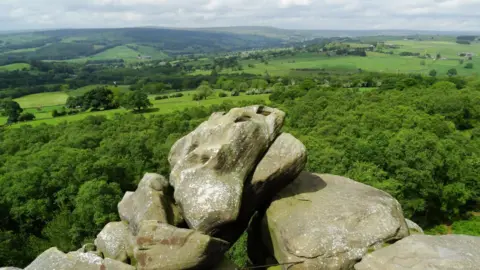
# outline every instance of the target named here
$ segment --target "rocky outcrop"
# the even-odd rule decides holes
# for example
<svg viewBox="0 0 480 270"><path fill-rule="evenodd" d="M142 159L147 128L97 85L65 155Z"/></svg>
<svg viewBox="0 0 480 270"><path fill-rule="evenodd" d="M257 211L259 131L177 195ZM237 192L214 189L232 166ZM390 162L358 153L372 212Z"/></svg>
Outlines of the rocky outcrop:
<svg viewBox="0 0 480 270"><path fill-rule="evenodd" d="M160 175L152 173L145 174L135 191L126 193L117 208L122 221L108 223L98 235L94 244L87 244L78 250L66 254L55 248L49 249L37 257L25 270L114 270L238 269L223 255L244 231L248 230L248 252L252 261L261 265L282 264L284 269L318 269L333 270L354 269L426 269L473 269L480 264L478 250L480 238L461 236L449 237L407 236L411 233L424 233L418 225L404 218L399 203L387 193L344 177L303 172L307 161L306 147L291 134L281 132L285 114L279 110L263 106L252 106L233 109L227 113L215 113L195 130L175 143L169 154L171 172L169 180Z"/></svg>
<svg viewBox="0 0 480 270"><path fill-rule="evenodd" d="M355 265L355 270L382 270L386 269L393 270L404 270L408 269L415 270L431 269L432 270L455 269L472 270L479 269L480 263L480 237L457 235L434 236L418 235L412 235L389 246L376 251L364 257L361 262Z"/></svg>
<svg viewBox="0 0 480 270"><path fill-rule="evenodd" d="M159 269L172 270L191 269L195 268L200 269L207 269L211 268L222 260L224 252L228 249L229 243L220 239L217 239L193 230L186 229L182 229L156 221L144 221L136 237L134 255L137 262L137 269L142 270L152 270Z"/></svg>
<svg viewBox="0 0 480 270"><path fill-rule="evenodd" d="M95 241L95 244L98 250L102 253L104 257L123 262L126 262L128 258L133 255L133 249L131 238L133 237L130 232L127 225L123 222L112 222L108 223L98 235Z"/></svg>
<svg viewBox="0 0 480 270"><path fill-rule="evenodd" d="M1 267L0 270L22 270L22 269L14 267Z"/></svg>
<svg viewBox="0 0 480 270"><path fill-rule="evenodd" d="M77 251L66 254L54 247L47 250L37 257L30 265L25 268L25 270L50 270L54 269L71 270L133 270L136 268L124 263L107 258L105 260L93 253L89 252L84 253Z"/></svg>
<svg viewBox="0 0 480 270"><path fill-rule="evenodd" d="M168 195L169 183L163 176L152 173L147 173L140 182L135 192L127 192L121 201L118 205L119 214L122 220L126 222L134 235L137 233L139 225L143 220L156 220L165 223L176 225L180 224L182 220L179 210L172 200Z"/></svg>
<svg viewBox="0 0 480 270"><path fill-rule="evenodd" d="M408 219L405 219L407 226L409 230L410 234L424 234L424 232L422 228L419 225L412 221Z"/></svg>
<svg viewBox="0 0 480 270"><path fill-rule="evenodd" d="M254 169L260 159L279 134L284 118L284 113L278 110L260 106L254 106L243 108L236 108L223 115L215 114L207 121L203 123L195 130L175 143L170 152L169 161L172 168L170 176L170 182L175 189L174 198L181 208L185 219L190 228L207 233L212 233L219 227L237 220L240 210L244 185L248 176Z"/></svg>
<svg viewBox="0 0 480 270"><path fill-rule="evenodd" d="M282 263L295 262L303 262L288 269L349 269L367 253L368 249L380 246L386 242L393 241L408 236L408 229L399 203L387 193L374 188L343 177L325 174L321 175L302 173L292 184L279 193L266 212L263 222L263 237L278 261Z"/></svg>

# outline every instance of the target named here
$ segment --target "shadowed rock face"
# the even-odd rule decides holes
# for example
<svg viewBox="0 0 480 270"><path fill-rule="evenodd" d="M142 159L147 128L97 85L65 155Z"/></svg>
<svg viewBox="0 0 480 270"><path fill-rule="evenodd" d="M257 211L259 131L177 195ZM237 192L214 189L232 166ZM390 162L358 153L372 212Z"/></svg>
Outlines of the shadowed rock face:
<svg viewBox="0 0 480 270"><path fill-rule="evenodd" d="M157 220L161 222L176 225L181 223L182 219L179 210L167 193L169 185L168 181L163 176L152 173L147 173L140 182L135 192L127 192L124 196L122 200L118 205L119 214L122 220L126 222L134 235L137 233L139 224L144 220Z"/></svg>
<svg viewBox="0 0 480 270"><path fill-rule="evenodd" d="M474 270L479 269L480 263L480 237L460 235L431 236L423 235L413 235L399 241L394 244L376 251L364 257L361 262L355 265L355 270L381 270L385 269L394 270L418 270L429 269L433 270L454 269Z"/></svg>
<svg viewBox="0 0 480 270"><path fill-rule="evenodd" d="M419 225L412 221L408 219L405 219L407 225L410 232L410 234L424 234L424 232L422 228Z"/></svg>
<svg viewBox="0 0 480 270"><path fill-rule="evenodd" d="M219 262L223 259L223 253L228 249L229 243L220 239L213 238L209 236L193 230L177 228L167 224L160 223L156 221L143 221L136 239L134 253L135 258L137 261L137 269L142 270L151 270L162 269L166 270L197 269L209 269Z"/></svg>
<svg viewBox="0 0 480 270"><path fill-rule="evenodd" d="M288 269L349 269L367 253L368 248L408 236L408 230L399 203L387 193L343 177L328 175L317 175L303 172L295 181L282 191L278 195L267 210L263 223L263 233L265 243L270 246L277 260L282 263L289 262L304 262L293 266Z"/></svg>
<svg viewBox="0 0 480 270"><path fill-rule="evenodd" d="M195 130L181 139L172 147L169 157L169 161L172 168L170 182L175 189L174 198L182 209L184 217L190 228L207 233L211 233L220 226L235 221L239 214L245 181L270 146L277 137L283 124L284 113L278 110L261 106L231 109L227 114L213 114L208 121L204 122Z"/></svg>

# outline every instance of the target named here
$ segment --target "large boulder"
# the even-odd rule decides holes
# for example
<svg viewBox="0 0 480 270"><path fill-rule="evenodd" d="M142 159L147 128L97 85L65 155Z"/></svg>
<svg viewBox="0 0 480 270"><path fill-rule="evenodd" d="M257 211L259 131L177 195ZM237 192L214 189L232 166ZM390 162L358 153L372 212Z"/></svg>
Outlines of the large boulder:
<svg viewBox="0 0 480 270"><path fill-rule="evenodd" d="M23 270L21 268L11 267L0 267L0 270Z"/></svg>
<svg viewBox="0 0 480 270"><path fill-rule="evenodd" d="M135 270L135 267L125 264L121 262L112 260L107 258L105 260L91 252L87 252L85 253L77 251L66 254L54 247L47 250L37 257L30 265L25 268L25 270L50 270L54 269L69 270Z"/></svg>
<svg viewBox="0 0 480 270"><path fill-rule="evenodd" d="M412 235L389 246L373 252L364 257L361 262L355 265L355 270L382 270L386 269L393 270L421 270L425 269L436 270L458 269L467 270L475 270L480 268L480 237L460 235L431 236L423 235Z"/></svg>
<svg viewBox="0 0 480 270"><path fill-rule="evenodd" d="M98 235L95 241L95 244L98 250L102 253L105 258L110 258L117 261L126 262L129 257L133 255L133 248L129 239L133 237L130 232L127 225L123 222L111 222L106 225Z"/></svg>
<svg viewBox="0 0 480 270"><path fill-rule="evenodd" d="M180 224L182 221L181 215L173 200L169 195L169 183L164 177L158 174L151 173L147 173L140 182L135 192L127 192L121 201L118 205L118 209L120 217L123 221L127 222L131 231L134 235L137 233L140 223L144 220L156 220L165 223L176 225Z"/></svg>
<svg viewBox="0 0 480 270"><path fill-rule="evenodd" d="M196 269L210 269L222 260L224 252L228 249L229 243L220 239L217 239L193 230L179 228L156 221L144 221L136 237L134 256L137 262L137 270L152 270L161 269L165 270Z"/></svg>
<svg viewBox="0 0 480 270"><path fill-rule="evenodd" d="M265 242L279 263L299 262L303 263L293 265L288 269L349 269L366 254L369 248L375 248L380 246L384 243L401 239L409 235L408 229L399 203L387 193L374 188L343 177L325 174L319 175L304 172L291 184L279 193L268 209L263 219L262 234Z"/></svg>
<svg viewBox="0 0 480 270"><path fill-rule="evenodd" d="M282 126L285 114L281 111L263 106L253 106L242 108L236 108L225 114L214 113L208 121L204 122L192 132L175 143L170 152L169 161L172 168L170 176L170 182L175 189L174 198L183 211L184 217L190 228L206 233L211 233L221 226L235 221L238 217L242 200L242 195L245 182L259 161L279 134Z"/></svg>

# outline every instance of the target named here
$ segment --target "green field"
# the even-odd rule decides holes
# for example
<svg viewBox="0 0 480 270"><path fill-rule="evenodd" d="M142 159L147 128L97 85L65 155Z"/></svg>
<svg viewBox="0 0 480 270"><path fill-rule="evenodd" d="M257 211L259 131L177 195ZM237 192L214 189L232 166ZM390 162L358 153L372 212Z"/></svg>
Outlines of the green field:
<svg viewBox="0 0 480 270"><path fill-rule="evenodd" d="M423 41L401 40L386 41L386 43L401 46L397 49L385 49L385 51L394 51L393 55L375 52L367 52L367 57L353 56L335 56L329 57L323 54L313 53L298 53L294 56L287 56L268 59L268 65L257 60L246 60L240 61L244 69L243 71L233 71L230 69L223 69L221 73L240 73L265 74L266 71L271 75L277 75L281 76L291 74L294 69L310 69L314 70L319 69L349 71L355 71L359 69L375 72L402 73L418 73L426 75L433 69L437 70L438 75L445 75L449 69L456 68L459 75L476 75L480 73L480 43L473 43L470 45L464 45L453 42L445 41ZM444 59L437 60L433 59L423 59L413 56L403 56L397 55L401 52L408 52L435 55L439 52ZM470 52L475 54L471 62L457 55L462 52ZM211 70L197 70L192 74L210 74ZM474 64L474 69L464 69L465 64L470 62ZM365 47L365 44L353 43L347 43L352 47ZM188 63L189 65L198 66L201 61L193 61ZM464 63L460 64L459 59L464 59ZM209 62L205 60L200 63L205 64ZM420 64L424 61L425 65ZM253 63L254 67L249 66Z"/></svg>
<svg viewBox="0 0 480 270"><path fill-rule="evenodd" d="M14 100L23 108L35 108L52 106L57 105L61 105L65 104L68 97L67 93L61 92L50 92L46 93L43 93L28 95Z"/></svg>
<svg viewBox="0 0 480 270"><path fill-rule="evenodd" d="M131 49L126 46L119 46L112 48L105 51L97 54L87 58L90 60L97 60L116 59L121 59L128 60L137 59L137 57L139 53L136 51Z"/></svg>
<svg viewBox="0 0 480 270"><path fill-rule="evenodd" d="M0 71L10 71L21 70L25 68L28 69L30 69L30 64L24 63L17 63L13 64L3 66L0 66Z"/></svg>
<svg viewBox="0 0 480 270"><path fill-rule="evenodd" d="M193 101L192 96L195 91L183 91L184 96L179 98L172 98L160 100L155 100L153 95L149 97L153 105L151 112L145 114L165 114L188 108L200 106L208 106L216 104L220 104L225 101L232 101L232 102L261 100L269 102L268 101L269 94L259 95L242 95L234 97L229 96L220 99L217 94L222 90L218 90L206 100L200 101ZM41 108L30 107L32 108L23 107L25 111L30 112L35 114L36 120L29 122L15 124L13 127L17 127L23 125L30 125L35 126L43 123L50 124L57 124L66 121L68 122L83 119L92 115L101 115L111 117L118 113L126 113L130 112L122 108L106 111L86 112L75 115L71 115L54 118L51 115L51 111L60 109L64 106L60 105L58 106L45 106ZM60 94L62 94L65 101L68 95L63 93L45 93L40 102L44 104L51 104L60 99ZM30 95L22 98L30 101L30 105L35 103L32 97L37 95ZM6 124L6 117L0 117L0 124Z"/></svg>
<svg viewBox="0 0 480 270"><path fill-rule="evenodd" d="M109 89L115 92L116 91L125 92L129 90L129 86L127 85L120 85L116 87L111 85L89 85L84 87L83 87L75 89L76 90L71 90L67 92L68 96L79 96L83 95L89 91L94 89L94 88L106 86Z"/></svg>

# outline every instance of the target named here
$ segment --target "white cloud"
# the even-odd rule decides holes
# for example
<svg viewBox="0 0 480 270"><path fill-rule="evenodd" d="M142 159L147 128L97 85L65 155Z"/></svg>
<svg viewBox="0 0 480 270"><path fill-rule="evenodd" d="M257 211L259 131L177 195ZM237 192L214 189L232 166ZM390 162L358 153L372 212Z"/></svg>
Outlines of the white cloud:
<svg viewBox="0 0 480 270"><path fill-rule="evenodd" d="M438 30L467 30L480 31L480 17L477 12L480 8L480 0L404 0L400 1L370 0L68 0L0 0L0 30L19 29L54 28L157 26L182 27L201 27L247 25L257 25L304 29L415 29Z"/></svg>

